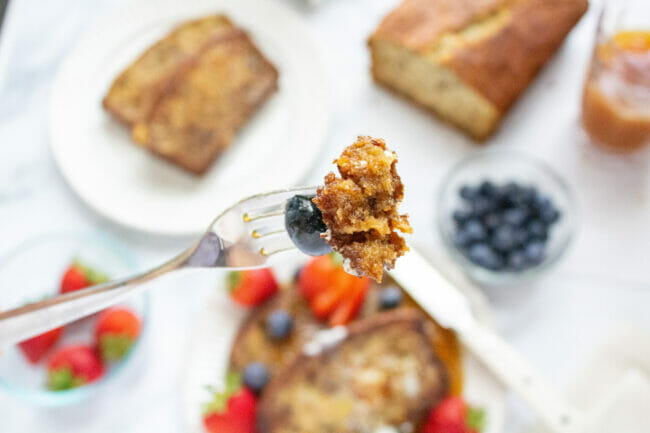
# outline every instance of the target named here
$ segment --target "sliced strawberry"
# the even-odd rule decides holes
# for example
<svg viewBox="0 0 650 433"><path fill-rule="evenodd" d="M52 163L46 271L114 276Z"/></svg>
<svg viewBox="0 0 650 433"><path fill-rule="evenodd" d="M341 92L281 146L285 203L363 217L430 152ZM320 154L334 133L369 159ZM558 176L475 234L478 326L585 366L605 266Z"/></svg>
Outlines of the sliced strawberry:
<svg viewBox="0 0 650 433"><path fill-rule="evenodd" d="M124 357L130 349L134 341L138 338L141 328L141 322L137 315L130 310L125 308L112 308L102 312L99 317L96 326L95 332L96 342L101 358L106 361L118 361Z"/></svg>
<svg viewBox="0 0 650 433"><path fill-rule="evenodd" d="M60 285L60 293L67 293L83 289L90 286L107 282L109 279L107 275L77 260L76 260L68 267L63 276Z"/></svg>
<svg viewBox="0 0 650 433"><path fill-rule="evenodd" d="M275 294L278 289L278 284L271 270L267 268L261 269L229 272L227 279L227 285L233 299L241 305L250 306L256 306L262 303Z"/></svg>
<svg viewBox="0 0 650 433"><path fill-rule="evenodd" d="M370 279L356 277L347 273L342 266L342 258L336 253L316 258L310 261L302 270L299 280L299 291L307 300L315 316L320 320L327 321L330 326L343 325L354 319L363 303L370 284Z"/></svg>
<svg viewBox="0 0 650 433"><path fill-rule="evenodd" d="M252 391L246 388L241 387L241 381L238 375L232 374L228 376L224 392L219 393L215 393L214 400L205 406L203 421L205 429L210 433L255 433L256 398Z"/></svg>
<svg viewBox="0 0 650 433"><path fill-rule="evenodd" d="M339 268L342 263L340 255L334 253L317 257L308 262L301 271L299 276L298 283L300 292L306 299L310 299L317 294L322 292L331 287L332 283L331 279L335 271Z"/></svg>
<svg viewBox="0 0 650 433"><path fill-rule="evenodd" d="M366 278L357 278L357 281L353 282L348 289L349 292L343 301L339 304L334 312L329 316L328 324L332 327L346 324L355 318L364 302L367 292L370 286L370 281Z"/></svg>
<svg viewBox="0 0 650 433"><path fill-rule="evenodd" d="M19 343L19 347L31 364L37 364L59 340L63 332L63 327L59 327Z"/></svg>
<svg viewBox="0 0 650 433"><path fill-rule="evenodd" d="M95 350L88 346L84 345L75 345L62 348L51 355L48 365L48 380L47 385L50 390L63 390L72 388L96 381L104 375L104 367L101 360Z"/></svg>

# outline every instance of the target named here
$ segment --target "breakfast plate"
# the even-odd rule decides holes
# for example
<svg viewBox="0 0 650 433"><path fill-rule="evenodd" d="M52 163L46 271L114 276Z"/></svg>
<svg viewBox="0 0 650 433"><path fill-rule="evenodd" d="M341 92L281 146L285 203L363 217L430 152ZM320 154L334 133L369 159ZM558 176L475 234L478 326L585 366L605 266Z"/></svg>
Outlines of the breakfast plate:
<svg viewBox="0 0 650 433"><path fill-rule="evenodd" d="M206 403L212 400L211 386L218 390L222 388L230 366L231 348L242 336L240 328L244 319L248 317L250 310L234 303L225 287L218 285L197 317L193 333L188 344L187 357L184 367L183 409L187 431L193 433L204 433L202 409ZM483 408L486 414L486 424L481 433L499 433L503 425L505 406L505 391L483 366L470 353L461 353L463 377L462 393L464 399L472 405ZM489 323L489 308L480 295L472 293L470 297L477 317L484 323ZM294 265L273 269L278 281L290 281L296 270L295 261ZM261 346L254 344L256 351ZM251 341L259 341L255 337ZM297 323L301 320L296 316Z"/></svg>
<svg viewBox="0 0 650 433"><path fill-rule="evenodd" d="M219 212L239 199L261 191L283 188L299 183L319 154L329 119L328 79L317 45L299 16L279 2L260 2L253 0L191 0L182 2L145 0L130 7L90 32L64 60L52 87L49 117L49 124L52 152L63 177L85 203L103 216L134 229L170 235L194 234L202 231ZM279 71L279 88L237 135L232 145L203 177L193 177L133 144L127 130L110 117L102 108L102 100L114 78L145 49L181 22L197 17L223 12L245 30Z"/></svg>

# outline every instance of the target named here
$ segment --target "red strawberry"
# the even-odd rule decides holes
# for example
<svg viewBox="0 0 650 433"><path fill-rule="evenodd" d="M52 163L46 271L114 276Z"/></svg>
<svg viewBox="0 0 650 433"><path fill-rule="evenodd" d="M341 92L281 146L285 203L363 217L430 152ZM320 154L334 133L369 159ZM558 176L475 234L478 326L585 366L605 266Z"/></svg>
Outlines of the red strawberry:
<svg viewBox="0 0 650 433"><path fill-rule="evenodd" d="M47 387L52 390L63 390L78 387L98 380L104 373L104 365L96 352L91 347L84 345L72 345L57 350L50 358L48 366L48 378Z"/></svg>
<svg viewBox="0 0 650 433"><path fill-rule="evenodd" d="M63 327L59 327L19 343L20 348L31 364L37 364L45 355L59 340L63 332Z"/></svg>
<svg viewBox="0 0 650 433"><path fill-rule="evenodd" d="M473 408L467 405L465 401L459 396L449 396L433 408L421 431L423 433L478 433L482 430L484 423L485 415L482 409Z"/></svg>
<svg viewBox="0 0 650 433"><path fill-rule="evenodd" d="M345 325L355 317L364 301L371 281L367 278L360 278L349 274L343 269L341 256L336 253L318 257L312 260L302 269L299 279L299 291L308 301L313 313L318 319L326 321L331 326Z"/></svg>
<svg viewBox="0 0 650 433"><path fill-rule="evenodd" d="M96 342L101 358L105 361L118 361L124 357L130 349L134 341L138 338L141 328L141 321L131 310L124 308L112 308L101 312L96 325L95 334Z"/></svg>
<svg viewBox="0 0 650 433"><path fill-rule="evenodd" d="M275 294L278 289L278 285L271 270L267 268L262 269L239 271L229 272L227 279L227 285L233 299L241 305L250 306L256 306L262 303Z"/></svg>
<svg viewBox="0 0 650 433"><path fill-rule="evenodd" d="M336 254L329 254L314 258L305 265L300 272L298 282L300 292L305 298L310 299L316 294L322 292L331 286L331 281L336 269L340 268L342 263L341 256Z"/></svg>
<svg viewBox="0 0 650 433"><path fill-rule="evenodd" d="M60 293L67 293L79 290L90 286L106 282L110 279L106 275L76 260L68 267L63 276L60 285Z"/></svg>
<svg viewBox="0 0 650 433"><path fill-rule="evenodd" d="M207 432L212 433L254 433L255 429L256 401L255 395L249 389L241 387L241 381L238 375L232 373L227 379L226 391L215 394L215 399L206 406L203 419L204 426Z"/></svg>

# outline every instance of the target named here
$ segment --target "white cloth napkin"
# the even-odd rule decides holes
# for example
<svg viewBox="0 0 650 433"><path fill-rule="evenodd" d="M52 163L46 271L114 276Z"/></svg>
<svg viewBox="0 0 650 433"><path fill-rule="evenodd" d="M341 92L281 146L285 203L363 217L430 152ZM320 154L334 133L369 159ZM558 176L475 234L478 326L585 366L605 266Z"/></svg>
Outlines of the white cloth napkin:
<svg viewBox="0 0 650 433"><path fill-rule="evenodd" d="M588 422L584 433L650 433L650 335L631 325L617 327L608 337L566 389L566 394L570 402L587 415ZM547 432L541 426L537 426L533 432Z"/></svg>

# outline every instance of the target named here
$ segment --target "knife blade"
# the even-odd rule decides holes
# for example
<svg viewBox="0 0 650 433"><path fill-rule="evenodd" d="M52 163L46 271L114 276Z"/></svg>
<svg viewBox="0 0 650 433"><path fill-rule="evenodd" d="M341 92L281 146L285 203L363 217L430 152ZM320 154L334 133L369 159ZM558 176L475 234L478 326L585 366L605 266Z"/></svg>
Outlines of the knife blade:
<svg viewBox="0 0 650 433"><path fill-rule="evenodd" d="M462 333L471 328L475 321L470 305L466 297L443 276L440 271L433 266L416 251L412 248L409 253L399 259L394 269L389 273L428 314L432 316L443 327Z"/></svg>

